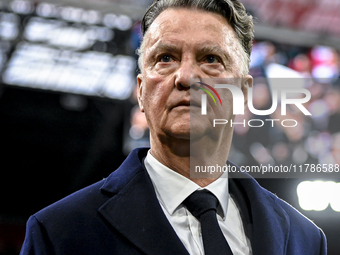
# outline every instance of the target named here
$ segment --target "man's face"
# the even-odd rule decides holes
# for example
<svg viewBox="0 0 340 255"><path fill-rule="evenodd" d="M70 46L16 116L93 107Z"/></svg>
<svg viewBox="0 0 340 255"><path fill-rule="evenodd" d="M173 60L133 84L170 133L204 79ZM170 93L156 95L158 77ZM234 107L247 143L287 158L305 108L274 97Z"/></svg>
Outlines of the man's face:
<svg viewBox="0 0 340 255"><path fill-rule="evenodd" d="M190 139L190 131L202 136L212 132L212 121L190 121L190 114L201 113L200 96L193 98L193 94L198 91L190 88L194 79L202 82L206 78L239 78L241 62L240 46L232 28L222 16L209 12L183 8L181 9L168 9L162 12L153 22L144 38L145 45L142 74L138 75L138 98L140 107L145 113L151 133L151 137ZM225 92L221 96L223 103L224 118L232 119L232 101L230 93Z"/></svg>

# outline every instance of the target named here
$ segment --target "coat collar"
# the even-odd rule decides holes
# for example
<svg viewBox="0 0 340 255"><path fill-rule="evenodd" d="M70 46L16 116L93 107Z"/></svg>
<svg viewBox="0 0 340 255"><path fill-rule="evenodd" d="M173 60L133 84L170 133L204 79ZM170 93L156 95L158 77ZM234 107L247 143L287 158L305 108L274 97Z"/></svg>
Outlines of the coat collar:
<svg viewBox="0 0 340 255"><path fill-rule="evenodd" d="M187 251L165 216L159 204L150 179L142 163L143 158L146 156L148 149L139 149L133 151L119 168L108 177L101 189L105 193L113 195L99 210L103 217L118 231L143 252L150 255L157 255L161 254L168 255L179 254L188 255Z"/></svg>
<svg viewBox="0 0 340 255"><path fill-rule="evenodd" d="M162 254L166 255L179 254L189 254L168 221L161 208L158 201L152 184L142 162L147 153L148 148L143 148L132 151L128 157L119 168L108 177L101 189L104 193L112 196L99 210L103 217L118 231L133 243L137 247L146 254L154 255ZM274 255L286 254L288 240L290 227L288 215L276 201L278 198L260 186L253 178L246 174L242 174L233 180L241 195L247 203L252 227L251 234L251 242L253 255Z"/></svg>
<svg viewBox="0 0 340 255"><path fill-rule="evenodd" d="M277 255L286 254L287 246L289 238L290 226L290 222L288 214L286 212L277 202L279 198L263 188L249 175L245 173L239 173L236 178L229 180L231 190L236 188L238 192L236 199L243 203L240 209L247 207L249 215L248 226L251 225L250 232L251 230L250 236L253 254L254 255L270 255L274 254ZM234 165L230 162L227 163ZM241 169L236 166L239 170Z"/></svg>

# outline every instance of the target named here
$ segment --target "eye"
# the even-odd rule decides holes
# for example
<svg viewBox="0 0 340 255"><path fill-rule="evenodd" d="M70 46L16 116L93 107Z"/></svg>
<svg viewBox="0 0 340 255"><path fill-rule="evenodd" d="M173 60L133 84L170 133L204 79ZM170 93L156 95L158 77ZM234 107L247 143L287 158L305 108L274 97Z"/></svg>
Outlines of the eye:
<svg viewBox="0 0 340 255"><path fill-rule="evenodd" d="M220 62L219 58L213 55L210 55L205 58L206 62L211 64L215 63L219 63Z"/></svg>
<svg viewBox="0 0 340 255"><path fill-rule="evenodd" d="M166 63L174 61L173 60L171 56L169 55L163 55L160 59L160 61Z"/></svg>

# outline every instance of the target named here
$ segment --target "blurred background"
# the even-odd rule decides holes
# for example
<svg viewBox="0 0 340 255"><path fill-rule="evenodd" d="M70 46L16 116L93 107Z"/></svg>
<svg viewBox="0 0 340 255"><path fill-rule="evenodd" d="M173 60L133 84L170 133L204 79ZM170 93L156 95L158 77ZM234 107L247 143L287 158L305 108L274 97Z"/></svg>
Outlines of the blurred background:
<svg viewBox="0 0 340 255"><path fill-rule="evenodd" d="M149 146L148 128L144 116L137 107L135 90L137 69L135 52L140 40L140 20L151 0L122 0L8 1L0 0L0 255L18 254L25 236L25 223L31 214L75 191L107 176L120 165L130 151L136 147ZM296 109L290 110L286 119L295 119L300 124L294 128L286 128L281 125L267 125L261 128L236 125L230 160L242 166L266 164L276 165L331 164L340 164L340 25L340 0L242 0L246 7L256 20L255 31L256 38L253 49L251 64L251 73L255 78L253 103L256 109L269 109L271 105L271 83L273 79L288 78L300 79L304 87L311 92L312 99L304 105L313 115L306 116ZM258 179L259 183L291 204L321 227L327 235L329 255L339 254L340 204L340 172L338 177L315 179L309 174L304 178ZM242 119L280 119L276 112L269 116L254 116L248 111Z"/></svg>

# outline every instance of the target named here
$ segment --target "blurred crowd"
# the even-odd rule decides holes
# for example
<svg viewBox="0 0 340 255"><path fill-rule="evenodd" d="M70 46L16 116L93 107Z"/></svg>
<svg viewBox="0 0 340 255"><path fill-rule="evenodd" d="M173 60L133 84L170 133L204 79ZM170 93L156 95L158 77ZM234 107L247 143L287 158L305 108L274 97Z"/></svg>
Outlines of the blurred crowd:
<svg viewBox="0 0 340 255"><path fill-rule="evenodd" d="M302 48L283 45L278 45L268 42L257 42L254 46L251 64L251 73L255 79L253 97L253 102L255 109L269 109L271 105L271 85L273 81L279 79L285 83L299 82L300 86L308 90L311 95L311 99L303 105L312 115L306 115L294 105L288 105L287 115L283 116L278 108L271 116L255 116L248 111L244 116L237 116L237 119L280 119L293 119L298 124L294 127L283 126L279 121L274 121L274 127L267 125L260 128L239 125L235 125L233 149L229 158L241 165L266 164L276 165L305 164L340 164L340 84L339 80L340 66L340 57L338 52L332 48L321 46L316 46L312 48Z"/></svg>

